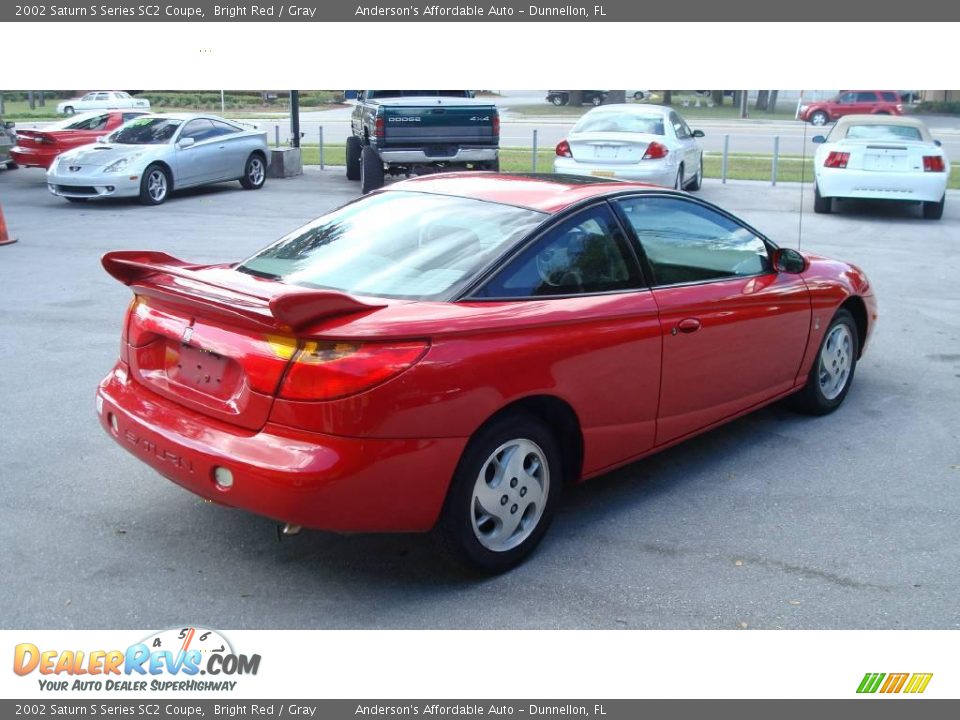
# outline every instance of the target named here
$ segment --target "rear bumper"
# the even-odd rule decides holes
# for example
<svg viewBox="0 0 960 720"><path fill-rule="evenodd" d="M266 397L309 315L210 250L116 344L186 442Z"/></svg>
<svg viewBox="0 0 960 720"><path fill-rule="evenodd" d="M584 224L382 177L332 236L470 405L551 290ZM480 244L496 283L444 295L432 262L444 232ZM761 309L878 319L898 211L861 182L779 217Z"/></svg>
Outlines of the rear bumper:
<svg viewBox="0 0 960 720"><path fill-rule="evenodd" d="M10 151L10 158L19 165L26 167L38 167L46 169L50 166L58 154L58 151L54 150L45 151L15 146Z"/></svg>
<svg viewBox="0 0 960 720"><path fill-rule="evenodd" d="M430 530L436 523L455 467L466 442L465 438L421 439L383 439L349 438L304 432L268 423L260 432L246 431L192 411L163 398L130 379L121 362L98 386L97 407L101 425L116 442L162 475L203 498L282 521L319 529L347 532L418 532ZM217 466L231 470L235 482L229 489L221 489L212 477ZM116 418L117 430L113 431L111 417Z"/></svg>
<svg viewBox="0 0 960 720"><path fill-rule="evenodd" d="M674 188L678 170L678 166L670 163L665 160L647 160L632 164L621 164L579 161L572 158L557 157L554 162L554 172L566 174L611 178L621 180L639 181L669 188Z"/></svg>
<svg viewBox="0 0 960 720"><path fill-rule="evenodd" d="M383 162L390 164L417 164L491 162L498 158L498 148L459 148L454 156L430 156L424 149L388 149L380 150L379 154Z"/></svg>
<svg viewBox="0 0 960 720"><path fill-rule="evenodd" d="M899 173L825 168L821 167L816 170L817 186L822 197L939 202L944 195L948 179L948 173Z"/></svg>

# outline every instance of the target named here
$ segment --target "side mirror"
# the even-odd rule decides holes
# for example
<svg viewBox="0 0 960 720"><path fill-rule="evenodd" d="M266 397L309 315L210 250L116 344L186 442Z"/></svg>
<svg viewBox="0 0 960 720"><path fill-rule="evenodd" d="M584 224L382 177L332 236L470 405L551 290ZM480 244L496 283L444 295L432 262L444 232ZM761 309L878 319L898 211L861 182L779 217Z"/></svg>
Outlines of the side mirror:
<svg viewBox="0 0 960 720"><path fill-rule="evenodd" d="M826 142L826 137L822 135L817 135L812 138L812 142L815 144L822 144Z"/></svg>
<svg viewBox="0 0 960 720"><path fill-rule="evenodd" d="M790 248L779 248L774 252L773 259L773 263L774 269L778 272L797 274L804 272L808 267L808 263L805 257L797 250Z"/></svg>
<svg viewBox="0 0 960 720"><path fill-rule="evenodd" d="M196 141L193 137L188 137L186 138L181 138L177 143L178 149L185 149L190 147L194 145Z"/></svg>
<svg viewBox="0 0 960 720"><path fill-rule="evenodd" d="M15 126L15 122L5 122L4 125L5 129L13 129Z"/></svg>
<svg viewBox="0 0 960 720"><path fill-rule="evenodd" d="M692 135L695 138L701 138L705 137L705 133L701 130L697 129L698 130L693 130Z"/></svg>
<svg viewBox="0 0 960 720"><path fill-rule="evenodd" d="M934 140L934 144L938 147L942 147L942 142L939 140ZM13 124L9 124L8 127L11 125Z"/></svg>

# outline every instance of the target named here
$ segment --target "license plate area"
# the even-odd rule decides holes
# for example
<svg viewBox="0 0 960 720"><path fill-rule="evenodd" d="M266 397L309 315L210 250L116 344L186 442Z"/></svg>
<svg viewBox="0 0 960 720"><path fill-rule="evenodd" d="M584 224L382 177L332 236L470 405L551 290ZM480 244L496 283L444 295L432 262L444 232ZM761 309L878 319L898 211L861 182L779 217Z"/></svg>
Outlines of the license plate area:
<svg viewBox="0 0 960 720"><path fill-rule="evenodd" d="M864 157L864 169L870 171L899 171L907 169L907 159L904 155L899 155L883 153L867 153Z"/></svg>
<svg viewBox="0 0 960 720"><path fill-rule="evenodd" d="M226 397L232 394L236 379L235 364L227 358L208 350L181 343L169 342L166 354L166 373L169 380L173 383L196 390L215 397Z"/></svg>
<svg viewBox="0 0 960 720"><path fill-rule="evenodd" d="M591 170L591 175L598 177L611 178L615 177L615 173L613 171L603 170Z"/></svg>

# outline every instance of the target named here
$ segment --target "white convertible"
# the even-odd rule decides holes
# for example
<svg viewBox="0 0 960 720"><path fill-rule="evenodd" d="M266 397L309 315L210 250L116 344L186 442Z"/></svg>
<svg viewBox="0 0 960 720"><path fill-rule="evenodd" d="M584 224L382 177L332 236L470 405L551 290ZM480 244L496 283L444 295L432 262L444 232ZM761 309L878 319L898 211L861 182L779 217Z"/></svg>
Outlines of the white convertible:
<svg viewBox="0 0 960 720"><path fill-rule="evenodd" d="M237 179L245 189L259 189L265 182L269 153L265 132L240 126L217 116L188 114L144 115L127 123L101 142L80 147L59 155L46 174L49 191L72 202L83 202L92 198L115 197L138 197L143 204L156 205L164 201L172 190Z"/></svg>
<svg viewBox="0 0 960 720"><path fill-rule="evenodd" d="M870 115L850 115L840 119L827 137L815 136L812 141L820 144L815 156L815 213L831 213L834 198L847 198L912 201L922 203L923 217L930 219L940 219L944 209L946 189L950 172L950 163L939 142L933 139L927 126L918 119L909 117Z"/></svg>
<svg viewBox="0 0 960 720"><path fill-rule="evenodd" d="M88 93L80 98L75 98L61 102L57 106L57 114L75 115L75 113L101 109L129 109L150 110L150 102L142 98L135 98L122 91L97 91Z"/></svg>

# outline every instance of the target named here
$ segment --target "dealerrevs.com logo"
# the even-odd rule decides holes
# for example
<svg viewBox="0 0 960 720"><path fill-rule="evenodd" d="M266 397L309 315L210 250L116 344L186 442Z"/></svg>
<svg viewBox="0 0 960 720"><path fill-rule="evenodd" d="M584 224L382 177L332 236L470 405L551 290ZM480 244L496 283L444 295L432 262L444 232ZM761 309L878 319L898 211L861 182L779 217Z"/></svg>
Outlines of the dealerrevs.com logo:
<svg viewBox="0 0 960 720"><path fill-rule="evenodd" d="M909 694L920 694L924 692L933 677L932 673L868 673L864 675L857 689L857 694L871 694L875 693L888 694L904 693Z"/></svg>
<svg viewBox="0 0 960 720"><path fill-rule="evenodd" d="M108 650L46 649L31 643L21 643L15 646L13 669L16 674L24 677L36 674L40 690L47 691L234 691L238 682L237 677L257 674L261 660L260 654L239 654L222 634L213 630L196 627L184 627L159 632L129 646L124 650L116 649Z"/></svg>

